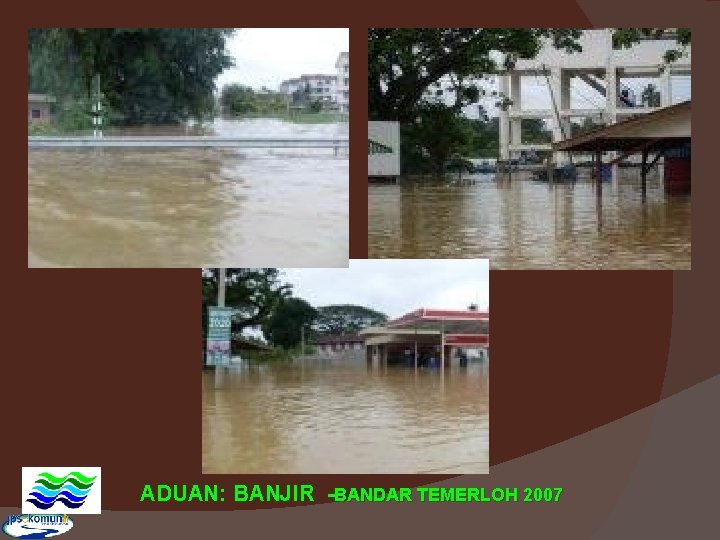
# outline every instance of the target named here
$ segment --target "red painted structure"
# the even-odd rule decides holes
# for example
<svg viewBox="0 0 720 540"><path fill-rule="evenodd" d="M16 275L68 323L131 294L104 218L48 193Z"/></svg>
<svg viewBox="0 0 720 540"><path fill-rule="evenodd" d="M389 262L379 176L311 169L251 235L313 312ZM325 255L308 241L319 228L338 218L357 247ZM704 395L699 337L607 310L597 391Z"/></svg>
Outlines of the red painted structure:
<svg viewBox="0 0 720 540"><path fill-rule="evenodd" d="M388 322L383 328L369 328L360 332L366 339L366 346L369 363L375 355L386 359L389 351L407 348L414 348L415 362L417 367L419 347L439 347L442 365L448 367L445 358L451 358L453 348L485 348L489 346L489 312L470 310L451 310L422 308Z"/></svg>

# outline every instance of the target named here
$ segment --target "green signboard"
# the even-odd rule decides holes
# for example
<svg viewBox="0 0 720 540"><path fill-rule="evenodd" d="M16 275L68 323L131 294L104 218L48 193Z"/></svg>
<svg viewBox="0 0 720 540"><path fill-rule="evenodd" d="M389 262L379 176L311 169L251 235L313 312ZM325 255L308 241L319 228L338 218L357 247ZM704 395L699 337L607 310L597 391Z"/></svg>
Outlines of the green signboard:
<svg viewBox="0 0 720 540"><path fill-rule="evenodd" d="M392 147L382 144L368 138L368 155L379 154L393 153Z"/></svg>
<svg viewBox="0 0 720 540"><path fill-rule="evenodd" d="M208 306L208 322L206 352L206 360L208 365L228 365L230 361L231 322L232 308L224 307Z"/></svg>

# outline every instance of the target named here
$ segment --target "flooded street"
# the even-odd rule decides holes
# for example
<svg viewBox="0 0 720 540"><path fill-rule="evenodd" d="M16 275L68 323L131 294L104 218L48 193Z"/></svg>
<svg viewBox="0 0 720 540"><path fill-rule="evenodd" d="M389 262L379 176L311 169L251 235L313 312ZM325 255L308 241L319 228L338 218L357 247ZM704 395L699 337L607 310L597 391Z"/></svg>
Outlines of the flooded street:
<svg viewBox="0 0 720 540"><path fill-rule="evenodd" d="M390 367L369 369L364 361L338 364L326 360L295 364L271 364L238 370L227 375L223 389L214 390L214 372L203 373L203 473L488 473L489 369L487 363L472 363L466 368L454 367L445 371Z"/></svg>
<svg viewBox="0 0 720 540"><path fill-rule="evenodd" d="M493 269L691 269L691 249L690 195L670 195L665 193L661 180L654 173L648 176L647 199L643 205L640 181L635 171L620 169L619 180L604 184L602 198L599 205L591 180L581 178L574 184L549 184L513 177L513 181L494 180L492 176L477 175L475 185L453 185L437 183L402 183L398 185L369 184L369 258L489 258Z"/></svg>
<svg viewBox="0 0 720 540"><path fill-rule="evenodd" d="M266 267L346 266L348 254L348 156L335 156L332 149L33 149L28 151L28 266L127 267L181 267L226 266ZM211 125L207 134L221 136L274 137L295 136L318 137L347 136L347 124L295 124L275 119L218 120ZM110 132L106 134L185 135L185 128L149 128Z"/></svg>

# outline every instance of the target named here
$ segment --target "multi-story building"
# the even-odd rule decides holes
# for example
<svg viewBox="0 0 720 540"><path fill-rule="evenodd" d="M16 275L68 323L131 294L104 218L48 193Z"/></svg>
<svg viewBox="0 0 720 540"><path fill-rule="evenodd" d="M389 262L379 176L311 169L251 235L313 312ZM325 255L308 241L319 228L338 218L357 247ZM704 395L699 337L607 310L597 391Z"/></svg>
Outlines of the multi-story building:
<svg viewBox="0 0 720 540"><path fill-rule="evenodd" d="M318 101L325 109L336 109L344 113L348 113L349 107L349 54L341 51L335 64L336 71L335 75L323 74L304 74L299 77L286 80L280 84L280 92L292 97L293 104L302 105Z"/></svg>
<svg viewBox="0 0 720 540"><path fill-rule="evenodd" d="M339 55L335 65L337 71L336 92L336 102L341 113L349 113L349 52L341 52Z"/></svg>
<svg viewBox="0 0 720 540"><path fill-rule="evenodd" d="M298 90L300 83L300 78L292 78L294 79L289 79L282 82L279 89L280 93L288 95L291 95Z"/></svg>
<svg viewBox="0 0 720 540"><path fill-rule="evenodd" d="M324 106L328 107L335 102L334 96L335 86L335 77L331 75L317 74L303 74L300 78L300 90L306 91L307 99L311 102L319 102Z"/></svg>

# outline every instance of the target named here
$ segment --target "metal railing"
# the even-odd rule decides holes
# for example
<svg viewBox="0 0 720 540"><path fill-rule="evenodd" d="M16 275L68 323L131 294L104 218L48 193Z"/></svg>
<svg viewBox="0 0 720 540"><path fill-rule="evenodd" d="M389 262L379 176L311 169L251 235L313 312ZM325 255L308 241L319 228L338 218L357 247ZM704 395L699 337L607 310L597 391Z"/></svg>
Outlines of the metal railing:
<svg viewBox="0 0 720 540"><path fill-rule="evenodd" d="M113 147L130 148L263 148L267 149L278 148L331 148L335 150L349 148L349 139L345 137L283 137L277 138L257 137L170 136L105 136L101 137L83 136L66 137L62 136L28 136L28 148L103 148Z"/></svg>

